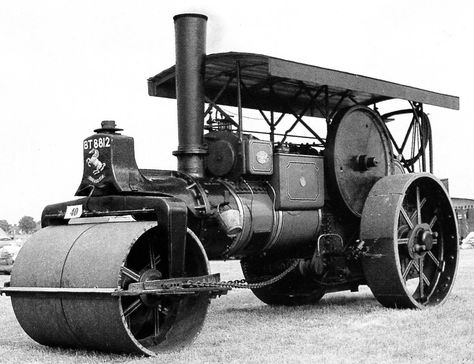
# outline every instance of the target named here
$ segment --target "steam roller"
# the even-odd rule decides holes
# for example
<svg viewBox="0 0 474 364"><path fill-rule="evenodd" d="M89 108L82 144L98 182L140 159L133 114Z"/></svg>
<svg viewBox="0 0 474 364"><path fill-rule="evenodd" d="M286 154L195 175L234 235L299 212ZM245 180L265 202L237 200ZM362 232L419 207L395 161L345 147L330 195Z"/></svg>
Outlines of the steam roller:
<svg viewBox="0 0 474 364"><path fill-rule="evenodd" d="M458 257L457 222L446 185L434 176L432 132L425 105L459 109L458 97L366 77L257 54L232 52L205 55L206 16L199 14L179 14L174 19L176 35L176 64L147 80L150 97L176 98L178 131L177 170L139 169L135 160L133 138L126 136L113 120L106 120L82 143L83 175L74 200L47 205L42 214L42 228L23 246L14 265L11 279L0 292L10 296L17 320L28 335L42 345L153 356L188 345L202 329L211 300L238 288L250 289L264 304L289 306L317 304L327 293L347 290L357 291L360 285L368 285L379 302L386 307L420 309L445 303L455 279ZM245 280L221 282L219 273L210 273L209 260L239 259ZM395 111L388 109L392 99L406 100L408 108ZM409 120L407 130L401 134L397 119Z"/></svg>

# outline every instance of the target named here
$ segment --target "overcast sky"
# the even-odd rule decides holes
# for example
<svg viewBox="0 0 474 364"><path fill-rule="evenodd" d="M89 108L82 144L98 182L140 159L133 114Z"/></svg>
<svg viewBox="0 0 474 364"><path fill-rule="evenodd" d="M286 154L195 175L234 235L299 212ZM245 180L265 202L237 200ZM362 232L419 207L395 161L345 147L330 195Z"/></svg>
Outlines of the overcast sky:
<svg viewBox="0 0 474 364"><path fill-rule="evenodd" d="M432 122L435 151L435 174L441 178L449 178L452 196L474 198L474 149L472 142L474 135L473 57L472 48L474 8L471 1L297 1L83 1L0 1L0 101L1 145L0 218L15 224L24 214L39 219L44 205L72 199L82 176L82 141L105 119L115 120L124 133L135 138L137 162L140 168L176 169L176 160L170 153L177 148L175 101L148 97L146 80L174 63L174 40L173 15L184 12L199 12L209 16L207 52L243 51L259 53L373 77L461 97L461 111L454 111L426 106Z"/></svg>

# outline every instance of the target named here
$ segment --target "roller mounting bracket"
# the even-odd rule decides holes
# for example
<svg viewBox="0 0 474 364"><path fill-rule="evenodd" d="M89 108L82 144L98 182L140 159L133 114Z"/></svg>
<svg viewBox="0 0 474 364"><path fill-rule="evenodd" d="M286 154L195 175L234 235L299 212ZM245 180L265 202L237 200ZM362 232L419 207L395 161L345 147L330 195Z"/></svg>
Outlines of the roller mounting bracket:
<svg viewBox="0 0 474 364"><path fill-rule="evenodd" d="M170 278L181 277L183 276L185 264L186 237L187 225L187 205L179 199L166 197L158 200L155 209L158 225L167 236L168 252L168 262L169 276Z"/></svg>

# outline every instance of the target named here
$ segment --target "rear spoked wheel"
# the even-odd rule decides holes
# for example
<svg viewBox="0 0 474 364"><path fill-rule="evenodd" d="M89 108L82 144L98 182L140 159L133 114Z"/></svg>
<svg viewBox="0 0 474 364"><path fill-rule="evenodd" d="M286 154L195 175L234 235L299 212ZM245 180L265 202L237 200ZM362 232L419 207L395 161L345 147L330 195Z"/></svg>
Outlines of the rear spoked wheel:
<svg viewBox="0 0 474 364"><path fill-rule="evenodd" d="M457 227L454 212L449 198L442 184L429 173L398 175L385 177L376 183L371 191L364 207L361 223L361 238L366 244L367 252L363 260L364 273L368 284L377 299L386 307L417 308L443 303L451 289L455 276L458 256Z"/></svg>

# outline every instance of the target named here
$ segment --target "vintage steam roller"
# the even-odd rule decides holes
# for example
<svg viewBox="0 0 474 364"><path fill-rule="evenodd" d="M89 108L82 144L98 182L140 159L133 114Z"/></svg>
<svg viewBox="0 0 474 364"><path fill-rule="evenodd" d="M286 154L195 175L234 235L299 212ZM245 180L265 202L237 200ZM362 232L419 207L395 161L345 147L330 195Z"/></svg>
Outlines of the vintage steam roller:
<svg viewBox="0 0 474 364"><path fill-rule="evenodd" d="M356 291L360 285L368 285L382 306L398 308L422 308L444 303L454 283L458 258L457 222L445 185L434 176L431 125L423 105L459 109L459 98L375 79L256 54L230 52L205 55L206 15L182 14L174 17L176 36L176 65L148 79L149 95L177 99L179 145L174 154L178 161L178 171L139 169L135 161L133 138L121 134L114 121L107 121L83 142L84 169L76 200L50 205L43 210L42 227L23 247L15 263L10 282L1 291L11 298L16 317L27 334L44 345L152 355L188 344L201 329L211 299L227 293L232 288L250 288L261 301L271 305L316 304L325 293L346 290ZM240 259L246 282L223 282L209 271L208 259ZM408 108L381 113L389 99L406 100Z"/></svg>

